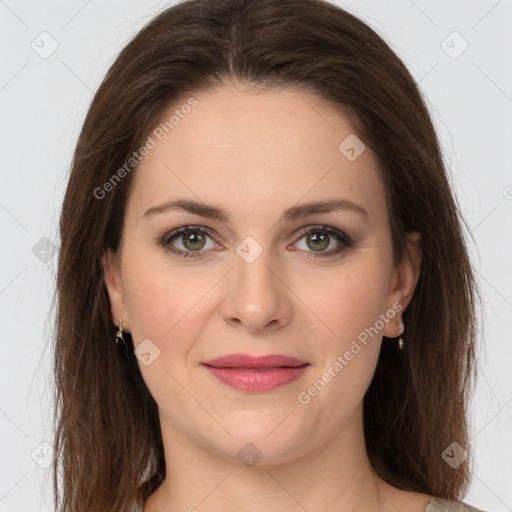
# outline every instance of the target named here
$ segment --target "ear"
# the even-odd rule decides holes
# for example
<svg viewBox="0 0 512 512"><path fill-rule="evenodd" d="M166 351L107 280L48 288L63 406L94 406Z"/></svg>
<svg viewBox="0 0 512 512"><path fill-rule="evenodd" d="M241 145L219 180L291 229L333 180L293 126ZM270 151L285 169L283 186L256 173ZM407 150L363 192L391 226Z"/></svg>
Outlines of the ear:
<svg viewBox="0 0 512 512"><path fill-rule="evenodd" d="M406 233L406 250L401 260L394 270L388 297L388 308L396 309L396 303L401 304L400 313L396 315L394 322L388 322L384 329L384 336L393 338L398 336L403 333L402 315L412 299L420 274L422 256L421 241L421 234L417 231Z"/></svg>
<svg viewBox="0 0 512 512"><path fill-rule="evenodd" d="M124 331L129 332L129 319L125 303L125 299L120 267L117 255L111 248L107 248L102 257L102 264L104 276L104 280L110 302L112 321L114 325L118 326L121 318Z"/></svg>

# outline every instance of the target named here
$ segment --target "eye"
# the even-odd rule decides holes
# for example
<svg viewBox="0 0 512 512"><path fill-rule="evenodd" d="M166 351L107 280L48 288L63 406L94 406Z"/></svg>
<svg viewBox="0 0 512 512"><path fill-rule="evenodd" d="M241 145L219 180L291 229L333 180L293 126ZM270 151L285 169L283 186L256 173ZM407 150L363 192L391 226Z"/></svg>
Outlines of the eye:
<svg viewBox="0 0 512 512"><path fill-rule="evenodd" d="M295 244L304 239L303 247L302 248L305 252L307 258L329 257L340 253L348 248L352 247L353 243L352 239L344 233L328 226L324 225L322 226L311 226L302 230L298 235L302 235ZM328 247L332 250L327 251Z"/></svg>
<svg viewBox="0 0 512 512"><path fill-rule="evenodd" d="M206 255L202 249L211 249L216 247L215 241L213 243L213 232L207 228L200 226L186 226L172 231L164 236L160 241L163 246L171 252L180 256L185 257L191 256L194 257L203 257ZM212 243L209 248L206 246L207 238L212 239ZM174 240L178 240L178 248L174 244ZM179 247L180 244L182 248Z"/></svg>

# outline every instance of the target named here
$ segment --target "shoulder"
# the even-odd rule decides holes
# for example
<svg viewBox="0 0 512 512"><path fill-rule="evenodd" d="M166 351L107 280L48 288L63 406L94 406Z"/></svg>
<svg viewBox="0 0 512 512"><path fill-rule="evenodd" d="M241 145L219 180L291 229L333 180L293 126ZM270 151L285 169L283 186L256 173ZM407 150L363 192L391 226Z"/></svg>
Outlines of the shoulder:
<svg viewBox="0 0 512 512"><path fill-rule="evenodd" d="M427 505L423 512L485 512L480 509L471 506L461 501L457 500L448 500L440 498L433 497Z"/></svg>

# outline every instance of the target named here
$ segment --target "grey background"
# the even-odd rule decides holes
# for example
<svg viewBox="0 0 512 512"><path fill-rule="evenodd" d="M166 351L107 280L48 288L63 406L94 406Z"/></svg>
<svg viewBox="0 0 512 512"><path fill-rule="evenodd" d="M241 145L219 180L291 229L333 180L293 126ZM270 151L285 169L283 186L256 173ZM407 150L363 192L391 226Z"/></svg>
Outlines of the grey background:
<svg viewBox="0 0 512 512"><path fill-rule="evenodd" d="M2 242L2 263L0 271L1 350L0 369L0 512L52 510L50 468L52 435L50 421L51 397L51 308L58 243L58 217L74 146L91 97L119 50L151 17L170 3L161 1L30 1L0 0L0 35L2 54L0 77L1 141L0 231ZM480 376L471 410L472 440L475 453L474 478L466 501L486 511L512 511L512 398L511 371L512 349L509 320L512 316L512 274L510 270L512 202L511 144L512 138L512 74L509 55L512 41L512 0L450 1L403 0L387 1L352 1L338 3L361 17L383 35L409 67L424 92L441 137L447 163L464 216L474 240L469 243L483 298ZM51 55L52 46L59 45Z"/></svg>

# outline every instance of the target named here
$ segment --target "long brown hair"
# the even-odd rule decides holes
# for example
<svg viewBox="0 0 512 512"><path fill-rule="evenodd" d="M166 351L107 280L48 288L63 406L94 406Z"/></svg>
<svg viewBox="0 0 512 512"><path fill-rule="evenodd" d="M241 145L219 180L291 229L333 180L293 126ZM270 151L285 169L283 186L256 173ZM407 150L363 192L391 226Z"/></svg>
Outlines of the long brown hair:
<svg viewBox="0 0 512 512"><path fill-rule="evenodd" d="M114 343L116 327L112 324L109 301L104 284L101 257L107 247L119 248L126 201L136 166L109 187L103 187L142 145L168 105L180 97L206 91L231 81L253 88L281 87L313 92L319 98L348 113L359 137L376 153L386 188L395 262L404 255L404 234L416 230L421 233L423 254L419 282L405 316L405 348L400 351L384 341L375 374L364 400L364 428L369 460L379 475L393 486L446 498L462 498L470 482L470 458L454 469L441 456L454 440L469 452L467 409L475 371L476 314L477 292L463 233L463 225L442 158L439 142L423 98L406 67L383 40L361 20L324 0L189 0L166 9L142 29L120 53L94 96L76 146L60 221L61 247L58 266L56 339L54 353L56 458L52 469L56 509L63 512L128 511L136 499L143 503L167 476L157 407L140 374L129 335L125 336L129 350Z"/></svg>

